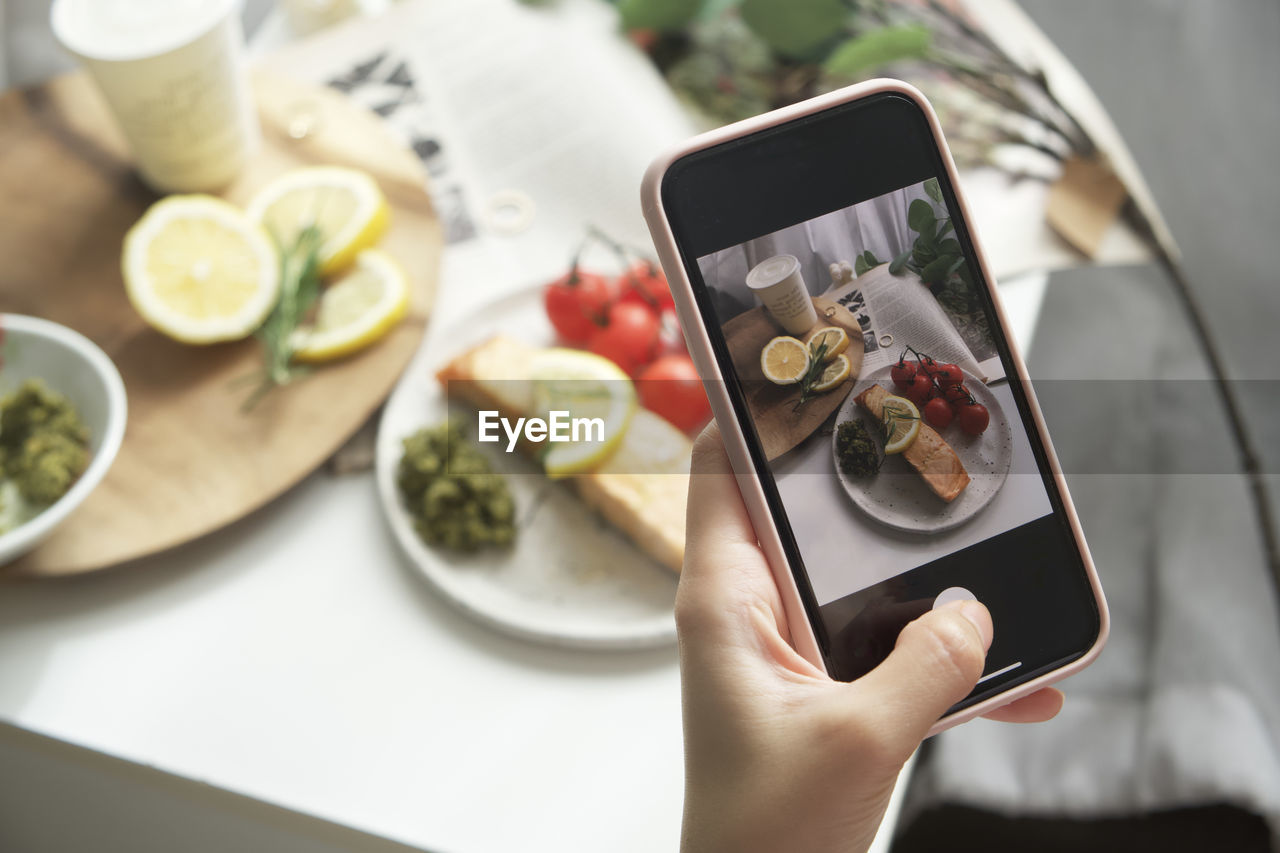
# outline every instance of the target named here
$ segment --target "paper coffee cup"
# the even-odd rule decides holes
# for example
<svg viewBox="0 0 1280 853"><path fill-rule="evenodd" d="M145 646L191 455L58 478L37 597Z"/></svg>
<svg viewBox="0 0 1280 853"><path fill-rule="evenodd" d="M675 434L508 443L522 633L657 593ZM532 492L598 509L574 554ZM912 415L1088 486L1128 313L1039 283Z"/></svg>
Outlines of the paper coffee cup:
<svg viewBox="0 0 1280 853"><path fill-rule="evenodd" d="M97 84L133 150L142 178L161 193L218 190L235 179L258 144L259 132L250 97L243 59L243 38L237 0L53 0L50 25L61 44L84 64Z"/></svg>
<svg viewBox="0 0 1280 853"><path fill-rule="evenodd" d="M801 335L809 331L817 322L817 314L801 273L799 260L795 256L783 254L771 257L759 263L749 271L746 277L746 284L782 328L793 335Z"/></svg>

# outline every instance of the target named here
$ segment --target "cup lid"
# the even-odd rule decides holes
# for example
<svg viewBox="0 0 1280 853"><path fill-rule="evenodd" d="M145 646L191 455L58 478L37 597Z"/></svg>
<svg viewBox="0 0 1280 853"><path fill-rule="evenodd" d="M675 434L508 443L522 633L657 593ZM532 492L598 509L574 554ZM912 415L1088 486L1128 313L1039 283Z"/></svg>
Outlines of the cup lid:
<svg viewBox="0 0 1280 853"><path fill-rule="evenodd" d="M126 61L142 59L170 52L188 44L215 27L229 15L237 12L240 0L54 0L50 14L50 25L58 41L68 50L83 59L106 61Z"/></svg>
<svg viewBox="0 0 1280 853"><path fill-rule="evenodd" d="M746 277L746 285L752 289L761 289L769 287L782 281L797 272L800 266L798 258L789 254L782 254L773 256L759 263L749 271Z"/></svg>

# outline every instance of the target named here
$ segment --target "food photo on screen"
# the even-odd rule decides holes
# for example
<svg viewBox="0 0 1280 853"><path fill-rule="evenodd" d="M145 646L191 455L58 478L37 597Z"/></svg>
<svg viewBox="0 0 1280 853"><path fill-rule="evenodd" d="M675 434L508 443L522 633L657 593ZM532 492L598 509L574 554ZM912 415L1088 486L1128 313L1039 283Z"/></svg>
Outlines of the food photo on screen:
<svg viewBox="0 0 1280 853"><path fill-rule="evenodd" d="M897 631L851 631L855 618L870 619L869 605L890 601L904 623L933 605L941 572L992 547L1033 543L1053 525L1053 507L992 330L993 322L936 180L932 178L701 257L697 264L736 375L736 380L823 619L833 637L860 635L866 643L891 642ZM869 666L889 649L868 655Z"/></svg>

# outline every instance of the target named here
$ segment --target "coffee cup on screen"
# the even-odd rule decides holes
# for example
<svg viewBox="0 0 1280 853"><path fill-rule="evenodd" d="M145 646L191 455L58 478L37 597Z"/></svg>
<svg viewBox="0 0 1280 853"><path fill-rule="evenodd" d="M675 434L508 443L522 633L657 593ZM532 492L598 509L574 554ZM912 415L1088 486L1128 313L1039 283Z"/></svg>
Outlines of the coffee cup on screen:
<svg viewBox="0 0 1280 853"><path fill-rule="evenodd" d="M216 190L232 182L258 145L259 133L245 74L243 37L237 0L55 0L51 12L51 28L65 49L79 59L91 74L133 151L141 178L159 192L187 192Z"/></svg>
<svg viewBox="0 0 1280 853"><path fill-rule="evenodd" d="M780 326L792 335L806 334L817 322L817 314L801 273L800 262L794 255L784 254L771 257L755 265L746 276L747 287L754 293L768 312Z"/></svg>

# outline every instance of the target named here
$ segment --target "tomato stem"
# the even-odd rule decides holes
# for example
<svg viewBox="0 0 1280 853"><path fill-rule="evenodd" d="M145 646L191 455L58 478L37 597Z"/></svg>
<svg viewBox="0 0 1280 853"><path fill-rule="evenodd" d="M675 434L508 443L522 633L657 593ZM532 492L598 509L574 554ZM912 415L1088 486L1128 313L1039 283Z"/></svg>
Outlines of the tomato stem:
<svg viewBox="0 0 1280 853"><path fill-rule="evenodd" d="M566 284L571 287L576 287L580 280L579 269L582 256L590 242L591 236L589 232L581 241L572 256L571 264L568 275L566 279Z"/></svg>

